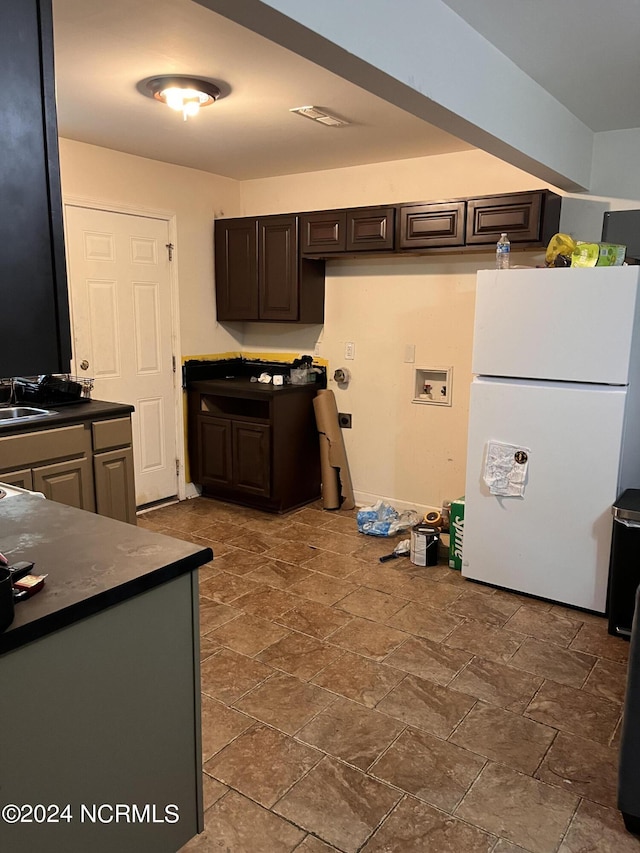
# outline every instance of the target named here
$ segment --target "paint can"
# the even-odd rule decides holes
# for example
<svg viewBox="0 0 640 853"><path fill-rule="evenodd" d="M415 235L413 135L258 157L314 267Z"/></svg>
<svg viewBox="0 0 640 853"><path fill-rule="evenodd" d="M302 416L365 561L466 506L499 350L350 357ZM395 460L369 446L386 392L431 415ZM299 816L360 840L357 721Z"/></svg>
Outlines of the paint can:
<svg viewBox="0 0 640 853"><path fill-rule="evenodd" d="M424 524L415 524L411 531L411 537L410 560L414 565L423 566L433 566L437 564L438 560L438 551L440 535L440 531L434 527Z"/></svg>

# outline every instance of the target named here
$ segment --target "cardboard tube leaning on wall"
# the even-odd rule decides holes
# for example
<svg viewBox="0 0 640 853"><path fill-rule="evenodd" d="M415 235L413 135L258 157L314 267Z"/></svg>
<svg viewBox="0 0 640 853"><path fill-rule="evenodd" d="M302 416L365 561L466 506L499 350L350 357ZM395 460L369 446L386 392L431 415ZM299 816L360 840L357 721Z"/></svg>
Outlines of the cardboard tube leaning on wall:
<svg viewBox="0 0 640 853"><path fill-rule="evenodd" d="M338 420L338 411L334 393L330 390L319 390L314 400L314 408L320 443L320 451L323 505L325 509L353 509L355 505L352 485L342 433Z"/></svg>

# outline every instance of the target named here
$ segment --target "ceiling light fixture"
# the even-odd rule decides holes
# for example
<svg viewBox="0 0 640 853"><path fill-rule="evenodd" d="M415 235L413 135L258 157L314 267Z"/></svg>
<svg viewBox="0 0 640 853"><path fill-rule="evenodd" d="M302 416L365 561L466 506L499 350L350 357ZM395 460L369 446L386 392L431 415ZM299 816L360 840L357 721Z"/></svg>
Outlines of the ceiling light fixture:
<svg viewBox="0 0 640 853"><path fill-rule="evenodd" d="M351 123L326 112L315 106L303 106L296 108L291 108L290 111L328 126L337 127L347 126Z"/></svg>
<svg viewBox="0 0 640 853"><path fill-rule="evenodd" d="M173 109L182 112L183 120L196 115L202 107L210 105L222 95L219 88L211 82L197 78L177 76L159 76L146 81L145 86L146 93L151 97L166 104Z"/></svg>

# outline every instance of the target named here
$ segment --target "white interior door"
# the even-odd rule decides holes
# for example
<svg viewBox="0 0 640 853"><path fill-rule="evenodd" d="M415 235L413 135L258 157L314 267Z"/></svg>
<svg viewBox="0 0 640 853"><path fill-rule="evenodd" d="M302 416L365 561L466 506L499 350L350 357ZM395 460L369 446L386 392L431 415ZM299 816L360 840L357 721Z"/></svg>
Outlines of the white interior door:
<svg viewBox="0 0 640 853"><path fill-rule="evenodd" d="M94 378L93 398L134 405L133 426L136 502L139 507L177 494L175 404L175 377L173 366L172 304L169 260L166 246L169 242L167 220L66 205L66 235L73 334L75 372Z"/></svg>

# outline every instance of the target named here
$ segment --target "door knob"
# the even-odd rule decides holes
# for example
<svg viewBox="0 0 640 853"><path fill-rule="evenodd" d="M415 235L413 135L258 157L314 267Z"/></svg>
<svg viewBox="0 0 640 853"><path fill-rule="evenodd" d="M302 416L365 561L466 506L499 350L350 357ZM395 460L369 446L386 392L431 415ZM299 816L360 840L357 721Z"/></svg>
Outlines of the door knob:
<svg viewBox="0 0 640 853"><path fill-rule="evenodd" d="M80 363L80 368L85 371L88 370L89 366L89 362L85 359Z"/></svg>

